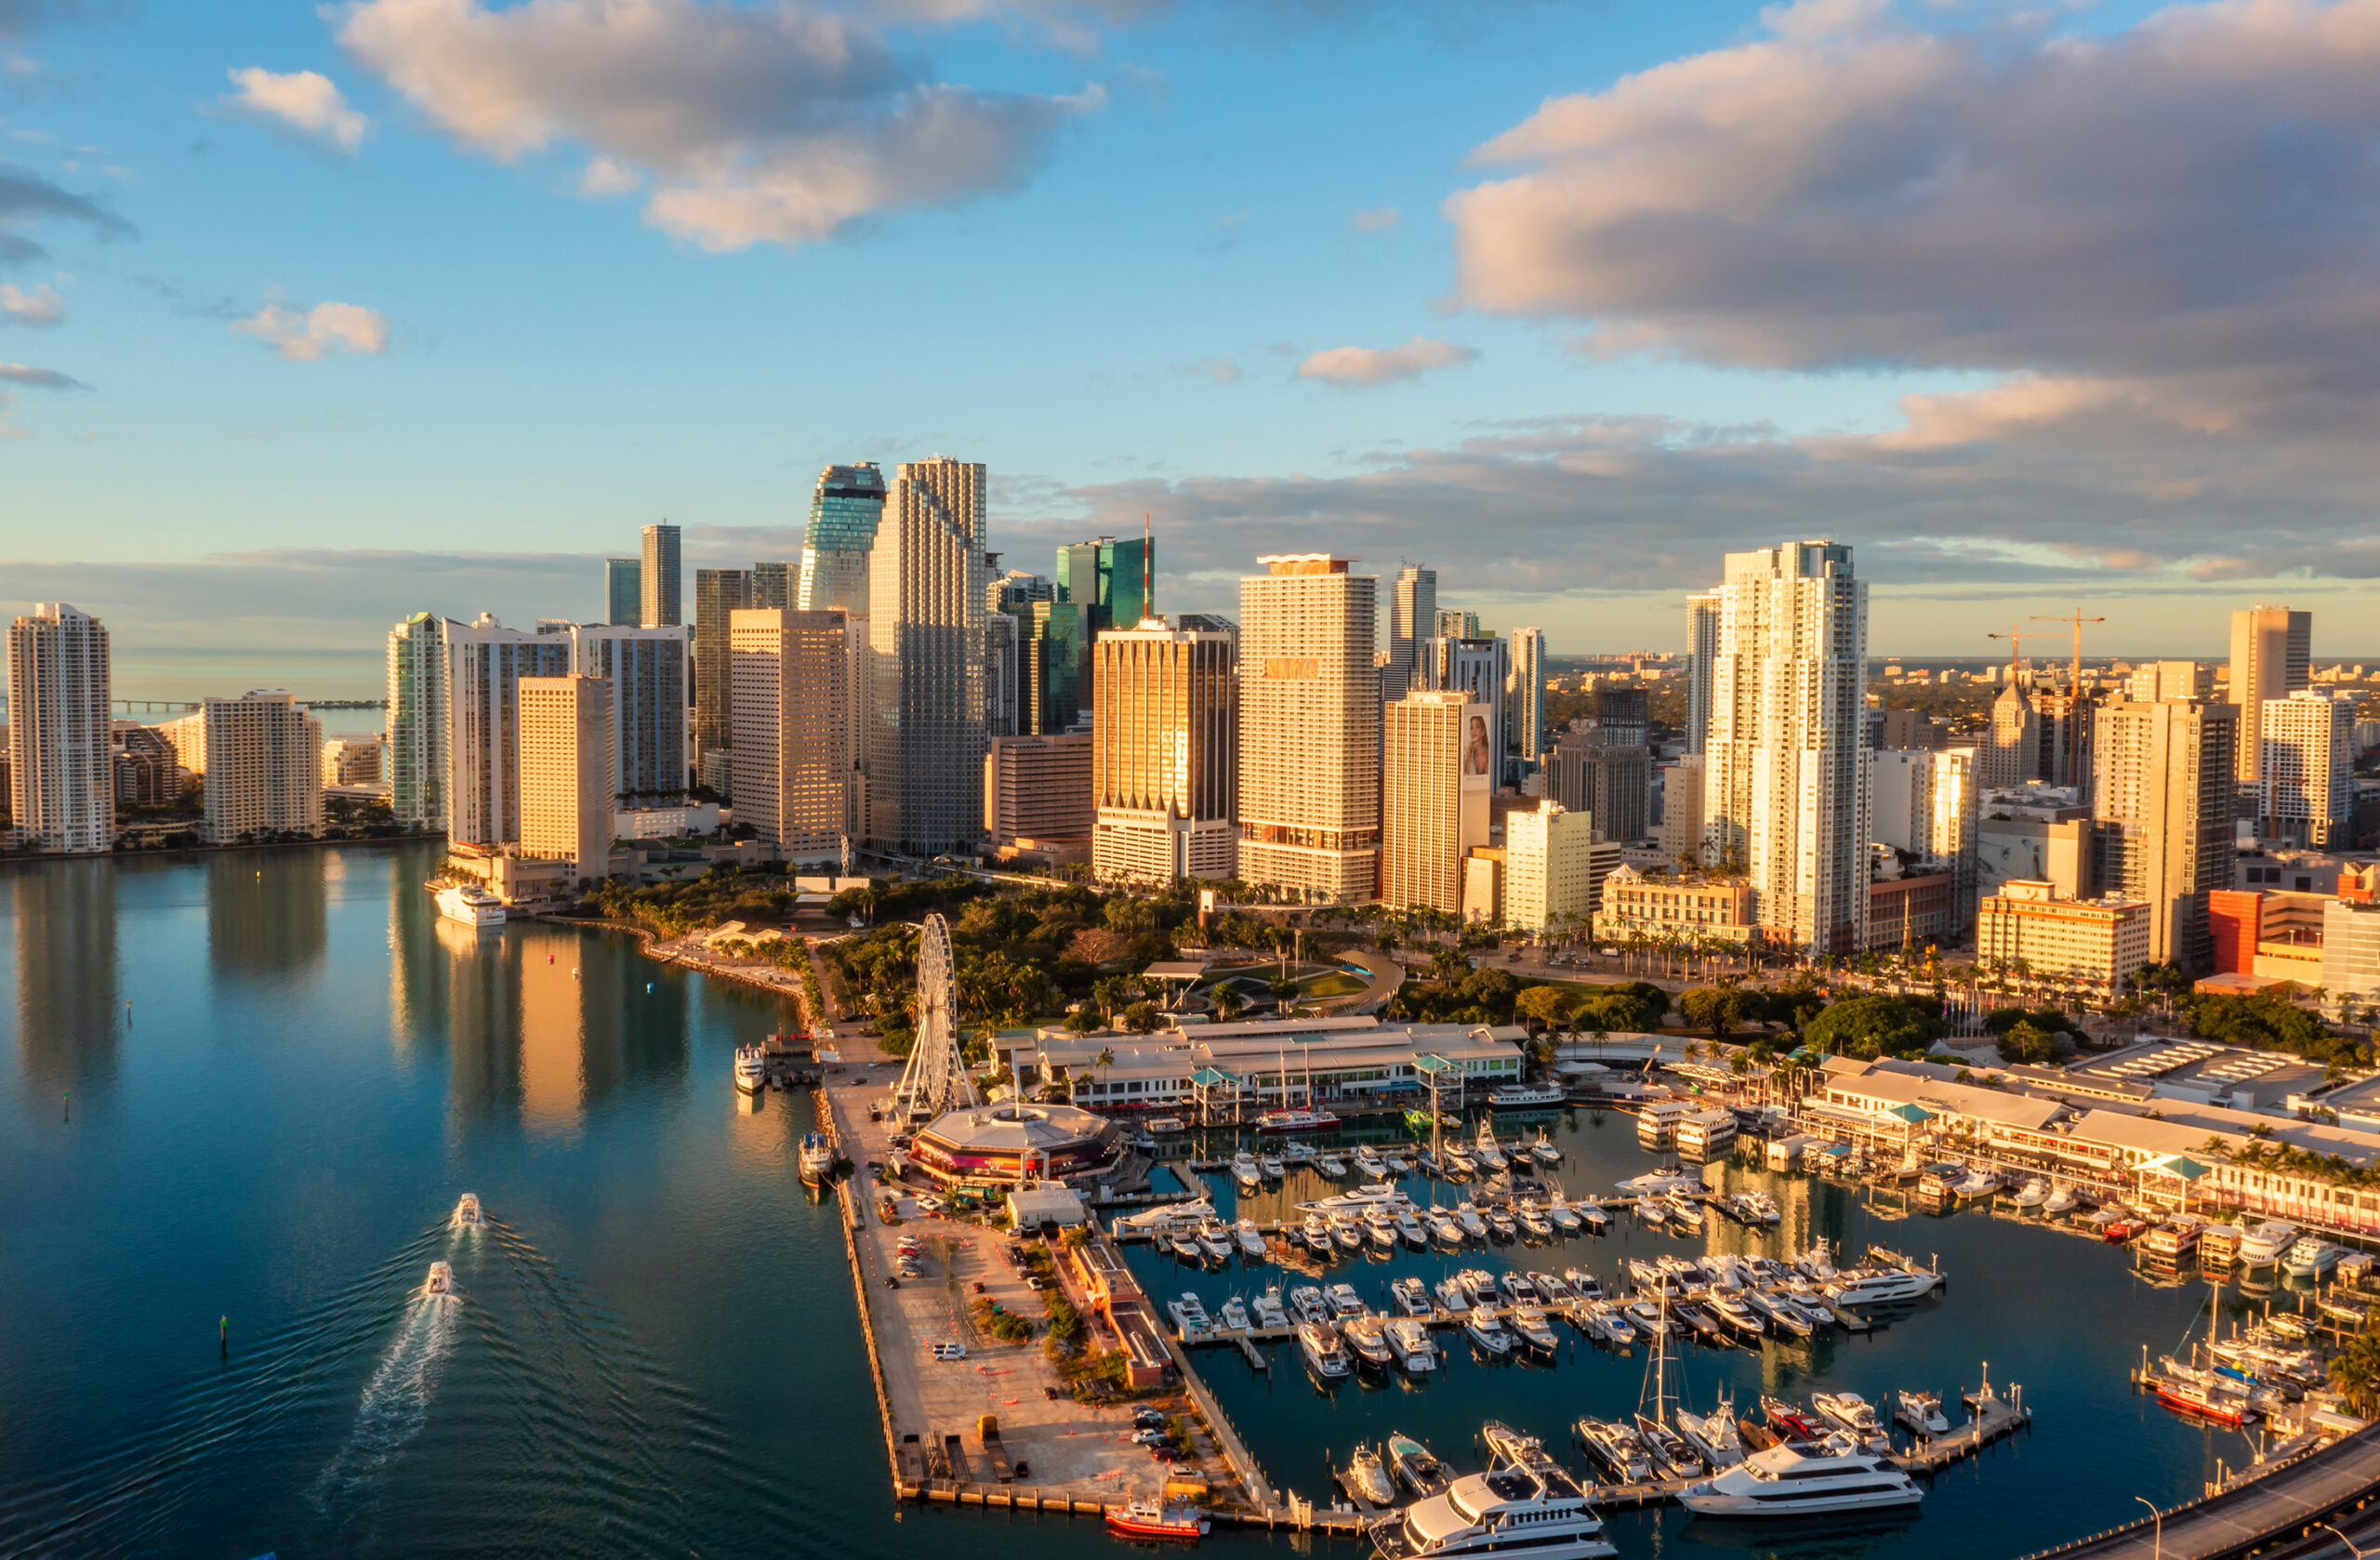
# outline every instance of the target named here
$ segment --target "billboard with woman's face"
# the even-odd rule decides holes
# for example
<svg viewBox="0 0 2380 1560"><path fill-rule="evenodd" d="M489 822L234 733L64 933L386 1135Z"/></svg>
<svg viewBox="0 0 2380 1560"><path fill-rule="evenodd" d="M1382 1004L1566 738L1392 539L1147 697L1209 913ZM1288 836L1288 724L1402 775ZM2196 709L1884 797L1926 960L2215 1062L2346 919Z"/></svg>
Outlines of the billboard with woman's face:
<svg viewBox="0 0 2380 1560"><path fill-rule="evenodd" d="M1493 759L1486 707L1481 706L1466 707L1465 717L1466 734L1462 772L1467 781L1474 776L1487 777L1492 773Z"/></svg>

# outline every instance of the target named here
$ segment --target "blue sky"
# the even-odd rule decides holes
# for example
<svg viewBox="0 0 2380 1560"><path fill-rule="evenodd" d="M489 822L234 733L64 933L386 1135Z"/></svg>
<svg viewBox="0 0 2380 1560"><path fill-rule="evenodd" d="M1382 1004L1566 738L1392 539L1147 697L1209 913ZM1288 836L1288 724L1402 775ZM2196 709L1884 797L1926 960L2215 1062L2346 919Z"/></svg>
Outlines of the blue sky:
<svg viewBox="0 0 2380 1560"><path fill-rule="evenodd" d="M593 615L602 556L662 516L683 523L702 562L790 554L819 465L956 453L993 468L995 545L1037 568L1055 538L1157 520L1168 606L1231 608L1233 577L1257 550L1320 546L1438 565L1442 596L1552 629L1556 653L1673 641L1677 594L1710 578L1722 549L1823 531L1852 541L1876 588L1877 649L1990 654L1984 628L2081 599L2114 620L2109 649L2214 654L2230 606L2281 597L2318 611L2318 654L2360 654L2349 619L2371 553L2373 110L2380 14L2372 4L2084 8L2056 19L1962 7L1476 5L893 2L837 11L680 0L377 0L352 7L0 4L0 364L10 437L0 442L0 553L23 602L58 594L108 616L127 650L159 658L200 639L344 678L402 610ZM938 142L905 142L904 116L929 99L950 117Z"/></svg>

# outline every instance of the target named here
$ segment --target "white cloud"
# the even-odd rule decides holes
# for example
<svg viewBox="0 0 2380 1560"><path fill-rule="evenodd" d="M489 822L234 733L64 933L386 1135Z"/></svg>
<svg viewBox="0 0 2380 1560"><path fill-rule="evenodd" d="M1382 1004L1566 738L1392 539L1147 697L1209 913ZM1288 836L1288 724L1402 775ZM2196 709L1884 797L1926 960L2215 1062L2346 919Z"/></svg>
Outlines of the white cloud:
<svg viewBox="0 0 2380 1560"><path fill-rule="evenodd" d="M0 382L12 383L35 388L58 390L86 390L89 386L58 371L0 361Z"/></svg>
<svg viewBox="0 0 2380 1560"><path fill-rule="evenodd" d="M45 285L26 289L10 283L0 283L0 316L14 324L41 327L56 326L64 321L64 307L62 299L54 288Z"/></svg>
<svg viewBox="0 0 2380 1560"><path fill-rule="evenodd" d="M1316 351L1304 358L1296 371L1298 377L1319 380L1342 389L1364 389L1408 380L1427 371L1473 361L1479 355L1474 348L1440 339L1417 337L1399 346L1386 349L1345 347Z"/></svg>
<svg viewBox="0 0 2380 1560"><path fill-rule="evenodd" d="M592 198L605 198L632 193L645 183L643 173L609 156L597 156L589 160L582 173L577 187L580 194Z"/></svg>
<svg viewBox="0 0 2380 1560"><path fill-rule="evenodd" d="M1402 214L1396 207L1382 207L1356 211L1348 218L1348 226L1351 231L1362 234L1372 234L1391 231L1401 225Z"/></svg>
<svg viewBox="0 0 2380 1560"><path fill-rule="evenodd" d="M284 360L314 362L334 351L364 355L382 355L389 347L390 329L387 317L375 310L349 303L326 302L306 309L268 301L254 313L231 324L233 332L249 335L273 348Z"/></svg>
<svg viewBox="0 0 2380 1560"><path fill-rule="evenodd" d="M534 0L495 10L470 0L362 0L340 14L340 43L465 145L506 162L562 143L583 147L608 165L597 190L640 171L656 181L644 211L652 225L715 250L819 241L881 211L945 207L1021 185L1043 158L1059 126L1104 99L1095 88L1075 99L997 92L934 82L857 19L786 3L766 10L700 0Z"/></svg>
<svg viewBox="0 0 2380 1560"><path fill-rule="evenodd" d="M231 69L227 74L239 90L220 100L224 109L274 127L291 131L352 156L371 128L367 117L349 105L339 88L328 78L313 71L281 73L253 67Z"/></svg>
<svg viewBox="0 0 2380 1560"><path fill-rule="evenodd" d="M1239 382L1243 377L1243 371L1236 360L1228 357L1207 357L1173 364L1173 372L1185 377L1202 378L1219 386L1226 386Z"/></svg>

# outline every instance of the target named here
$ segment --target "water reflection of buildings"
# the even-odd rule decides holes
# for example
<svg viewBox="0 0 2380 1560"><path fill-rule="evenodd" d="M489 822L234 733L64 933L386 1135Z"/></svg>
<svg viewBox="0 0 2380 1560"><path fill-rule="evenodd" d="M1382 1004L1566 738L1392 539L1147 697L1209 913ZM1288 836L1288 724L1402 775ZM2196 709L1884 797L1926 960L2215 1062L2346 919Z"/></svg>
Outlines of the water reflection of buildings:
<svg viewBox="0 0 2380 1560"><path fill-rule="evenodd" d="M0 880L12 912L16 947L18 1048L29 1102L44 1109L66 1091L102 1091L113 1082L122 1003L118 974L116 865L104 859L45 863L21 869Z"/></svg>
<svg viewBox="0 0 2380 1560"><path fill-rule="evenodd" d="M319 964L324 958L327 940L327 892L324 853L310 850L223 853L208 859L206 866L209 950L212 966L218 974L259 975L291 972Z"/></svg>

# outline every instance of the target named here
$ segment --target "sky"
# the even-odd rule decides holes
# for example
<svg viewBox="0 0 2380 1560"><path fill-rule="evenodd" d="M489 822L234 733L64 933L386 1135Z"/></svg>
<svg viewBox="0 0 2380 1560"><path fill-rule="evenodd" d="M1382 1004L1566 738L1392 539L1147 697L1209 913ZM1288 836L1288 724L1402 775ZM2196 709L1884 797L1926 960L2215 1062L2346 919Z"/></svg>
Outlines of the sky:
<svg viewBox="0 0 2380 1560"><path fill-rule="evenodd" d="M1434 564L1443 602L1547 629L1555 654L1678 645L1684 593L1716 579L1725 551L1822 535L1854 545L1879 654L1989 655L2010 623L2082 609L2092 654L2221 655L2228 611L2259 601L2314 609L2317 656L2380 654L2363 611L2380 558L2380 0L2147 6L1475 0L853 0L845 6L686 0L396 0L165 7L149 0L0 0L0 609L66 599L111 624L120 694L184 697L271 681L325 696L371 691L387 625L412 612L599 617L602 559L660 518L685 527L688 567L797 556L811 484L825 463L957 455L990 468L992 547L1041 573L1057 541L1155 527L1164 609L1228 611L1255 554L1330 549L1391 576L1401 559Z"/></svg>

